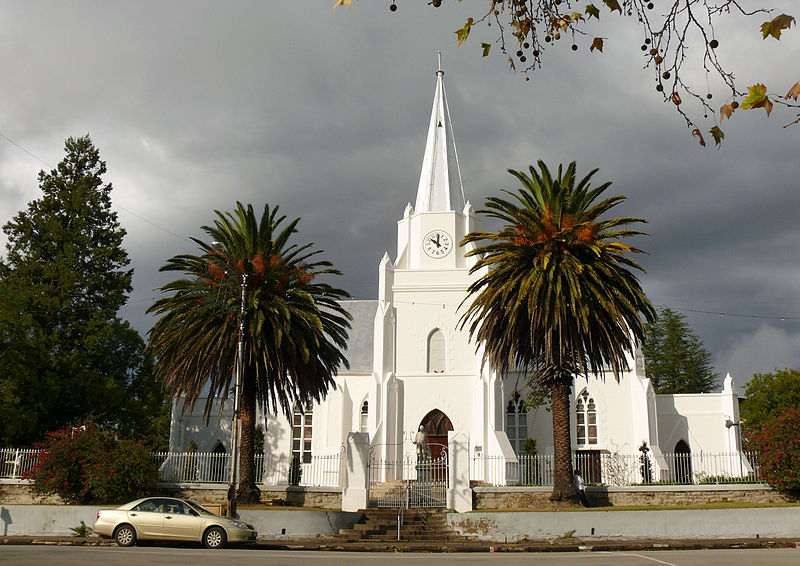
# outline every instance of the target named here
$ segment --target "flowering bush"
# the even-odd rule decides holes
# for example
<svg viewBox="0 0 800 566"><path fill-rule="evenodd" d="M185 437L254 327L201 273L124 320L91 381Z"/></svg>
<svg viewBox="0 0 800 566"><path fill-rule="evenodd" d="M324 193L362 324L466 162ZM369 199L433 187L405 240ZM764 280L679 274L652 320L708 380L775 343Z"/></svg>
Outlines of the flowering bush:
<svg viewBox="0 0 800 566"><path fill-rule="evenodd" d="M787 407L778 410L777 414L766 421L760 430L751 433L747 436L751 446L760 453L759 461L762 477L774 488L787 491L794 490L800 490L800 407Z"/></svg>
<svg viewBox="0 0 800 566"><path fill-rule="evenodd" d="M39 463L24 476L33 481L32 492L41 495L59 495L66 503L81 504L122 502L145 494L158 478L156 465L150 459L149 452L141 442L117 438L114 432L102 429L92 424L48 433L43 443L37 445L39 451Z"/></svg>

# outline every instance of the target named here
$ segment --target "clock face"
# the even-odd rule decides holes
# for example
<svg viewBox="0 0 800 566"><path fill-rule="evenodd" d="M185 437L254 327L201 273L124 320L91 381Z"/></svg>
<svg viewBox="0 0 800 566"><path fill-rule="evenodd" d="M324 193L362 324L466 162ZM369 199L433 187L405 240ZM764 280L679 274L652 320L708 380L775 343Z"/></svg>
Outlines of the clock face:
<svg viewBox="0 0 800 566"><path fill-rule="evenodd" d="M453 244L451 237L445 232L441 230L435 230L430 232L424 237L423 244L423 248L426 254L433 258L441 258L446 256L452 250Z"/></svg>

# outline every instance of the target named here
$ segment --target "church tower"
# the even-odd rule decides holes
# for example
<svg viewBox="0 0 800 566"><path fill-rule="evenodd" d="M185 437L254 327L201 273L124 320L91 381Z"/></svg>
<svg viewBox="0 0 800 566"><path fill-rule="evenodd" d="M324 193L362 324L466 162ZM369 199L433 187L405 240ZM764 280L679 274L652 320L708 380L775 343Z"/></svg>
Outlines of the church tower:
<svg viewBox="0 0 800 566"><path fill-rule="evenodd" d="M465 257L472 245L460 246L462 239L475 228L474 210L464 195L453 129L440 64L436 74L435 92L414 207L409 203L398 223L397 252L393 261L386 253L379 267L379 302L375 323L375 394L380 401L373 443L398 447L397 453L386 452L386 458L398 457L409 450L408 442L420 425L426 428L433 456L437 454L437 446L446 447L448 431L458 431L468 435L475 447L483 447L488 436L494 439L496 430L502 430L502 415L495 411L495 398L502 399L502 383L487 369L482 368L480 353L461 324L468 287L480 274L469 274L477 259Z"/></svg>

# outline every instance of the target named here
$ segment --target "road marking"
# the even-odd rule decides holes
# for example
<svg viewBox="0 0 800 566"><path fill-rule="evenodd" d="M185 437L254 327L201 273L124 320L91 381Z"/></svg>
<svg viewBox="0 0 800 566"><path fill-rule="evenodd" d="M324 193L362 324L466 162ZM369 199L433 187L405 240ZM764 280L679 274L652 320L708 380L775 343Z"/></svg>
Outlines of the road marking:
<svg viewBox="0 0 800 566"><path fill-rule="evenodd" d="M653 561L654 562L668 566L677 566L676 564L660 560L654 558L639 554L633 553L624 553L623 556L633 556L644 559Z"/></svg>

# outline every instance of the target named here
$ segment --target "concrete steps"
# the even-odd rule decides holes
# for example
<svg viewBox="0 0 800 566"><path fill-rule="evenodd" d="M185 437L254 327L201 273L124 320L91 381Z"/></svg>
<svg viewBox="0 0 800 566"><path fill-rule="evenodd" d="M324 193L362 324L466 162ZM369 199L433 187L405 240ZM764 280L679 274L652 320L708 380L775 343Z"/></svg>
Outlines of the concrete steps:
<svg viewBox="0 0 800 566"><path fill-rule="evenodd" d="M347 541L462 541L467 539L451 531L447 525L447 509L405 509L402 513L402 522L400 526L398 540L398 509L366 509L361 511L365 517L350 529L344 529L340 531L339 537Z"/></svg>

